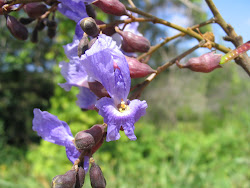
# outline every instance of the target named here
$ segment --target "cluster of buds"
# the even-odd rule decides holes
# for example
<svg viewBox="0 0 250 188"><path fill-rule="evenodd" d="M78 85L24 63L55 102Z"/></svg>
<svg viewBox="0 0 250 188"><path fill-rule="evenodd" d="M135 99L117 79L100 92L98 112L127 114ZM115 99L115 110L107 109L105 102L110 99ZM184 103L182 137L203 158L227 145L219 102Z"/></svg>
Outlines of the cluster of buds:
<svg viewBox="0 0 250 188"><path fill-rule="evenodd" d="M6 19L6 25L10 32L16 39L23 40L27 40L28 36L28 30L25 25L27 25L35 21L36 21L36 25L32 32L31 39L32 42L37 42L38 40L38 32L42 30L46 27L47 27L47 33L48 37L52 38L55 36L56 32L57 23L55 21L53 15L51 20L49 20L50 11L48 11L47 5L53 6L58 4L58 2L54 0L51 0L43 1L47 4L35 2L31 3L16 5L11 5L7 4L12 2L4 0L0 0L0 14L4 15ZM27 17L22 17L18 19L8 14L12 11L21 10L22 8L27 15Z"/></svg>

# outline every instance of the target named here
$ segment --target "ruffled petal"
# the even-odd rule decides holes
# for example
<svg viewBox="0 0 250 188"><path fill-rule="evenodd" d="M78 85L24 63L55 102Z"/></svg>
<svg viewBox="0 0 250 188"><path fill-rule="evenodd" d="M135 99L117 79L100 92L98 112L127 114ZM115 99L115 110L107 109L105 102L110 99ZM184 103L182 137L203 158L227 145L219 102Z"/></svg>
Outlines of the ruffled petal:
<svg viewBox="0 0 250 188"><path fill-rule="evenodd" d="M34 109L34 118L32 122L33 124L33 130L37 132L37 134L43 138L45 140L59 145L66 146L71 143L73 139L74 139L69 127L66 122L62 121L61 121L55 116L45 111L42 111L38 109Z"/></svg>
<svg viewBox="0 0 250 188"><path fill-rule="evenodd" d="M97 100L97 96L87 88L83 87L79 87L80 91L78 95L77 96L78 99L77 102L76 102L79 107L83 109L94 109L95 104Z"/></svg>
<svg viewBox="0 0 250 188"><path fill-rule="evenodd" d="M86 51L83 56L81 56L82 65L85 69L88 75L92 77L103 85L108 92L111 97L117 101L121 101L121 99L126 100L130 89L130 83L131 81L129 71L128 64L124 55L120 51L116 45L112 38L105 35L100 35L96 41L90 49ZM114 63L116 63L118 70L114 70Z"/></svg>
<svg viewBox="0 0 250 188"><path fill-rule="evenodd" d="M67 91L69 91L70 90L72 86L81 87L88 87L88 81L87 83L88 76L84 69L82 68L77 60L72 60L68 63L64 62L60 62L59 66L61 69L61 73L67 82L59 85Z"/></svg>

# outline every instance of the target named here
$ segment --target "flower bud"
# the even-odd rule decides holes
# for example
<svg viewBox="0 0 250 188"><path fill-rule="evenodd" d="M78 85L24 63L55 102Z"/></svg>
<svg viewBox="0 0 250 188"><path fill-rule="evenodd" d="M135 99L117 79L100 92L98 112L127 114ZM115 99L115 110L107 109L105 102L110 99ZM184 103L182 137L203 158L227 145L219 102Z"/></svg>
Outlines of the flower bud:
<svg viewBox="0 0 250 188"><path fill-rule="evenodd" d="M48 37L52 39L53 38L55 37L56 33L56 29L57 25L56 21L52 20L50 20L46 22L47 27L48 25L48 29L47 33Z"/></svg>
<svg viewBox="0 0 250 188"><path fill-rule="evenodd" d="M103 144L106 137L106 134L104 134L101 140L94 146L93 147L91 151L92 156L102 145Z"/></svg>
<svg viewBox="0 0 250 188"><path fill-rule="evenodd" d="M102 30L102 33L108 36L112 36L115 32L116 33L114 26L109 26L111 27L106 27L106 28ZM105 24L106 23L100 20L95 20L98 26L99 25Z"/></svg>
<svg viewBox="0 0 250 188"><path fill-rule="evenodd" d="M79 167L76 177L76 183L75 188L81 188L83 186L85 178L85 172L83 168L81 167Z"/></svg>
<svg viewBox="0 0 250 188"><path fill-rule="evenodd" d="M35 20L34 18L23 18L23 17L19 19L19 22L23 24L24 25L25 25L29 24Z"/></svg>
<svg viewBox="0 0 250 188"><path fill-rule="evenodd" d="M63 175L58 175L53 178L51 187L54 188L75 188L76 180L76 171L74 170L70 170L68 171Z"/></svg>
<svg viewBox="0 0 250 188"><path fill-rule="evenodd" d="M100 31L94 19L90 17L86 17L88 18L84 18L80 23L80 25L83 31L90 36L95 37L100 33Z"/></svg>
<svg viewBox="0 0 250 188"><path fill-rule="evenodd" d="M122 44L121 48L126 52L147 52L150 48L150 43L146 38L142 36L136 35L133 33L129 31L125 31L115 30L123 37Z"/></svg>
<svg viewBox="0 0 250 188"><path fill-rule="evenodd" d="M128 63L129 68L130 72L130 77L133 78L141 78L146 76L152 73L154 73L157 71L153 69L147 64L139 62L136 58L132 58L132 57L125 56Z"/></svg>
<svg viewBox="0 0 250 188"><path fill-rule="evenodd" d="M93 126L89 129L84 131L87 133L91 134L93 137L96 145L103 137L104 131L105 126L104 128L104 126L100 124L97 124Z"/></svg>
<svg viewBox="0 0 250 188"><path fill-rule="evenodd" d="M8 15L6 17L6 23L7 27L11 33L14 37L20 40L26 40L28 37L28 31L26 27L18 21L15 17Z"/></svg>
<svg viewBox="0 0 250 188"><path fill-rule="evenodd" d="M100 98L105 97L110 97L107 91L101 83L97 81L93 81L95 82L88 82L89 88L96 96Z"/></svg>
<svg viewBox="0 0 250 188"><path fill-rule="evenodd" d="M38 18L42 15L48 10L46 6L46 5L39 3L33 2L35 3L31 3L25 4L23 8L26 13L27 13L30 18Z"/></svg>
<svg viewBox="0 0 250 188"><path fill-rule="evenodd" d="M81 131L76 134L74 142L77 149L82 150L88 150L92 148L95 144L95 140L93 136L91 134L84 131Z"/></svg>
<svg viewBox="0 0 250 188"><path fill-rule="evenodd" d="M78 45L78 55L79 57L85 53L85 51L89 49L88 46L89 41L87 36L83 36Z"/></svg>
<svg viewBox="0 0 250 188"><path fill-rule="evenodd" d="M89 173L90 175L90 179L92 188L105 188L106 186L106 181L104 177L100 167L95 163L92 163Z"/></svg>
<svg viewBox="0 0 250 188"><path fill-rule="evenodd" d="M188 62L184 65L182 65L177 62L177 66L180 68L188 68L193 71L197 72L201 72L206 73L210 72L217 68L221 68L221 66L219 65L221 58L222 55L220 54L215 54L215 52L208 52L210 53L203 54L203 55L199 57L195 57L188 60Z"/></svg>
<svg viewBox="0 0 250 188"><path fill-rule="evenodd" d="M35 27L32 33L31 38L31 42L36 43L38 42L38 29Z"/></svg>
<svg viewBox="0 0 250 188"><path fill-rule="evenodd" d="M111 14L117 16L127 15L127 11L125 6L118 0L97 0L92 3L93 4L99 8L104 12L108 14Z"/></svg>
<svg viewBox="0 0 250 188"><path fill-rule="evenodd" d="M88 16L93 18L94 20L96 17L96 12L94 8L93 8L91 4L87 4L85 5L86 9L86 12Z"/></svg>
<svg viewBox="0 0 250 188"><path fill-rule="evenodd" d="M37 30L40 31L44 29L45 27L44 21L45 23L47 19L42 19L44 20L39 20L36 26Z"/></svg>

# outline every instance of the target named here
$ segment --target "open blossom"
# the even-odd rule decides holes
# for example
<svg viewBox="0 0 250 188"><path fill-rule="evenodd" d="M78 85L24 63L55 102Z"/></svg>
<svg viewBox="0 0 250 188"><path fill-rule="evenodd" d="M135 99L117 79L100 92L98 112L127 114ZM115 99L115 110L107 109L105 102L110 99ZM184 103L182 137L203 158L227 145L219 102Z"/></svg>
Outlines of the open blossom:
<svg viewBox="0 0 250 188"><path fill-rule="evenodd" d="M73 163L77 160L80 155L80 153L76 148L73 142L74 138L67 123L58 119L57 117L45 111L41 111L40 109L35 108L33 112L34 112L34 118L32 122L33 124L33 130L37 132L37 134L43 138L45 140L49 142L64 146L66 149L66 154L69 160ZM84 160L84 170L88 172L89 162L89 157L85 155Z"/></svg>
<svg viewBox="0 0 250 188"><path fill-rule="evenodd" d="M99 110L99 114L104 117L104 122L108 125L107 130L107 134L106 141L118 140L120 137L119 131L122 126L126 135L132 140L136 140L136 137L134 133L134 125L137 120L146 113L147 104L146 101L134 100L130 101L127 99L130 89L131 80L130 75L128 64L125 57L122 53L118 48L116 44L112 39L112 38L102 34L98 38L91 48L85 52L85 54L81 56L81 65L84 67L87 74L97 81L101 83L107 91L112 98L104 97L97 101L96 106ZM114 62L117 64L116 68L114 68Z"/></svg>

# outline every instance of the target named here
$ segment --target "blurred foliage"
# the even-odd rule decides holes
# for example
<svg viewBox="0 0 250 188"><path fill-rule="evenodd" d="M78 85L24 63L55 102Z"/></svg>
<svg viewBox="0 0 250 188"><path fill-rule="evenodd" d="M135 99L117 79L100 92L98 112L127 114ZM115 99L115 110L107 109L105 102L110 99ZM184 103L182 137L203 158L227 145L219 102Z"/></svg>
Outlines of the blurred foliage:
<svg viewBox="0 0 250 188"><path fill-rule="evenodd" d="M122 133L119 141L105 143L94 156L96 161L101 167L107 182L107 187L117 187L121 188L134 187L171 187L175 188L212 187L235 187L246 188L250 187L250 163L249 159L250 153L249 143L250 131L250 106L249 102L250 88L248 77L235 63L228 63L224 67L209 74L194 73L187 70L181 70L173 66L150 84L141 98L146 99L149 106L147 113L136 125L137 142L131 141ZM21 188L50 187L50 182L54 176L64 173L72 167L65 154L65 148L42 140L38 146L39 139L31 129L33 115L32 112L34 107L48 111L69 124L73 135L80 131L88 128L97 123L102 123L102 118L94 111L88 111L82 112L76 105L78 89L74 87L70 92L66 92L56 84L65 82L58 67L53 66L59 62L66 59L62 46L72 41L75 23L58 14L55 18L59 19L58 32L54 43L46 35L46 31L39 33L40 39L38 44L16 41L6 29L1 29L0 48L1 55L0 60L0 156L0 187L7 188L17 187ZM206 20L206 14L198 10L202 0L192 0L194 7L182 3L187 1L175 0L139 1L134 0L135 4L142 9L163 18L167 15L172 14L174 10L182 15L186 15L186 19L190 20L190 24L199 23ZM191 38L185 37L166 46L153 55L153 66L161 64L178 53L177 45ZM160 38L168 37L169 31L162 27L156 27L152 32L152 24L141 24L140 30L155 44L161 42ZM4 16L0 17L0 26L4 28ZM87 174L85 187L90 187L89 178ZM103 13L99 18L106 19ZM202 32L212 28L206 27Z"/></svg>

